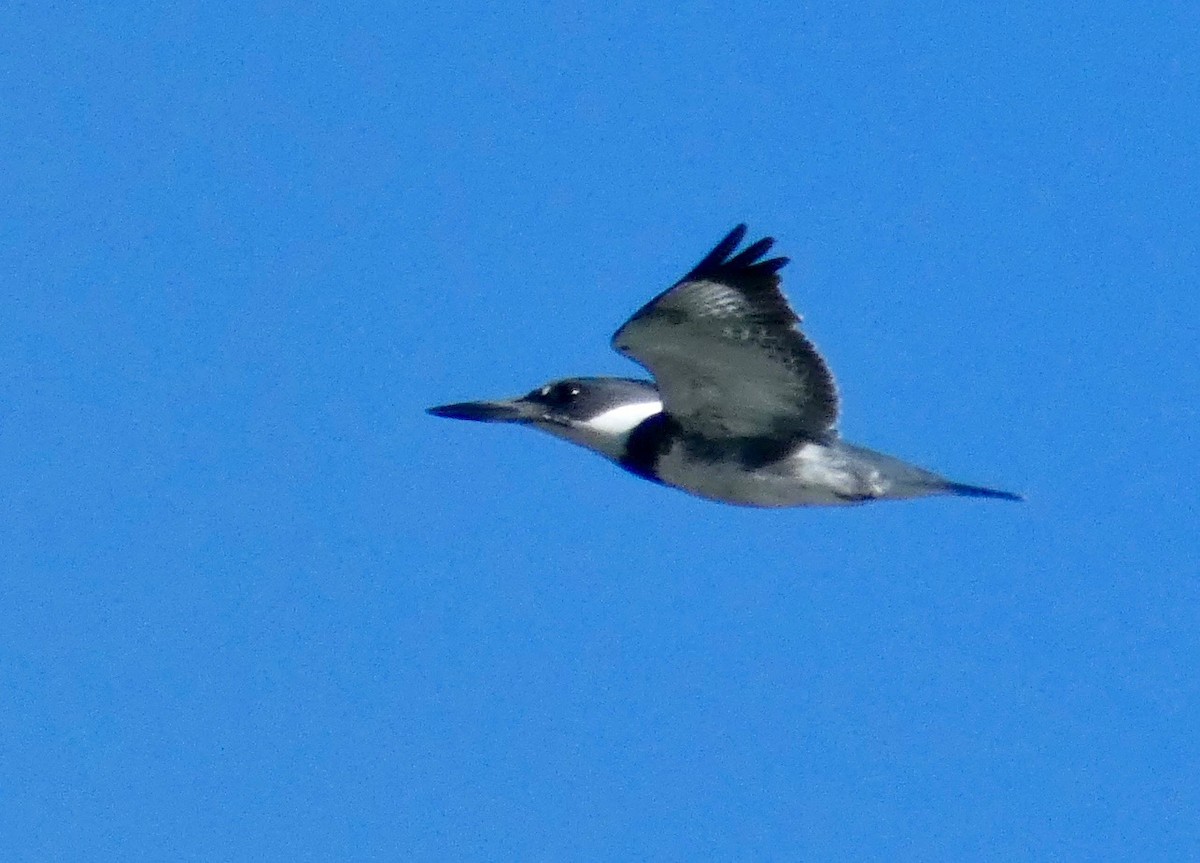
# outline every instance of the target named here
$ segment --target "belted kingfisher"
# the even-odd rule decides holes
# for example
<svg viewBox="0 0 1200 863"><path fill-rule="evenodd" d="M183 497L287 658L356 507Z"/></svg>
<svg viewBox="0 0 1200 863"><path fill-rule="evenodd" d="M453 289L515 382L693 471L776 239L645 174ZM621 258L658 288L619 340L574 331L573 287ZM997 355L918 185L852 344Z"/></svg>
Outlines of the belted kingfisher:
<svg viewBox="0 0 1200 863"><path fill-rule="evenodd" d="M655 382L623 378L575 377L549 383L517 399L449 404L428 409L435 416L466 420L525 424L595 451L638 476L717 502L758 507L850 504L942 494L1023 500L1010 492L952 482L929 471L842 440L836 428L839 395L824 359L798 328L800 321L781 292L779 272L789 259L764 257L775 241L765 237L739 251L747 226L739 224L681 280L640 309L613 335L612 346L650 371Z"/></svg>

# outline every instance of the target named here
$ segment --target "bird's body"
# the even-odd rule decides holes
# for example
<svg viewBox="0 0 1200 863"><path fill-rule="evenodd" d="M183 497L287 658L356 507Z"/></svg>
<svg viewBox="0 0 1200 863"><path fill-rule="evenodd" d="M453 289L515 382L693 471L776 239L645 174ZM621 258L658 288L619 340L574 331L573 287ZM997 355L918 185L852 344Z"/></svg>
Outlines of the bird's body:
<svg viewBox="0 0 1200 863"><path fill-rule="evenodd" d="M657 466L657 473L662 482L706 498L738 504L771 507L850 504L879 499L920 496L941 485L940 478L876 453L839 442L803 442L778 458L757 459L753 448L737 446L726 452L695 448L686 441L677 441L664 453Z"/></svg>
<svg viewBox="0 0 1200 863"><path fill-rule="evenodd" d="M652 371L656 382L620 378L572 378L549 384L515 400L453 404L430 409L434 415L460 419L527 424L600 453L636 475L709 499L737 505L768 507L847 504L945 494L1021 499L1011 493L950 482L935 474L886 455L842 441L835 427L838 399L832 376L815 348L798 329L799 320L780 291L778 273L786 258L761 259L774 241L765 238L734 254L746 231L740 225L681 280L633 315L613 336L614 347Z"/></svg>

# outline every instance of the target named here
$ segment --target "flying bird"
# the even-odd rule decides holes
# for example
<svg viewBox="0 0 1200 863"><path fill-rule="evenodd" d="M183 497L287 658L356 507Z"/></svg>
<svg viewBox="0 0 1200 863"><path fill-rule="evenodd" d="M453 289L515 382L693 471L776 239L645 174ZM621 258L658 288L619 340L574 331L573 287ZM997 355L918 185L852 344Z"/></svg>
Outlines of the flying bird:
<svg viewBox="0 0 1200 863"><path fill-rule="evenodd" d="M465 402L429 408L429 413L442 418L527 425L599 453L635 475L717 502L756 507L857 504L870 501L948 495L1023 500L1014 493L954 482L904 461L843 441L836 427L839 405L837 389L824 359L799 328L800 321L781 292L779 272L789 260L783 257L765 258L775 241L765 237L738 251L747 229L740 224L678 282L637 311L612 337L613 348L648 369L655 381L628 378L574 377L548 383L519 398Z"/></svg>

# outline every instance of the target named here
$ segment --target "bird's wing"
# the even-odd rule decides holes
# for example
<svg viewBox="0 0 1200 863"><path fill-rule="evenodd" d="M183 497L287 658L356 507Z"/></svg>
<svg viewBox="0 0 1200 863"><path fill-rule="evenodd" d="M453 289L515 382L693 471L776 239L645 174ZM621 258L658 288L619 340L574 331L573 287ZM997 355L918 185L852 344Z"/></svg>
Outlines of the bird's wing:
<svg viewBox="0 0 1200 863"><path fill-rule="evenodd" d="M839 407L834 381L822 357L798 328L799 320L780 290L778 272L788 261L781 257L761 260L774 243L772 238L764 238L733 255L746 233L746 225L739 225L681 280L635 313L613 336L613 347L652 372L668 412L688 431L708 437L741 437L812 438L833 433Z"/></svg>

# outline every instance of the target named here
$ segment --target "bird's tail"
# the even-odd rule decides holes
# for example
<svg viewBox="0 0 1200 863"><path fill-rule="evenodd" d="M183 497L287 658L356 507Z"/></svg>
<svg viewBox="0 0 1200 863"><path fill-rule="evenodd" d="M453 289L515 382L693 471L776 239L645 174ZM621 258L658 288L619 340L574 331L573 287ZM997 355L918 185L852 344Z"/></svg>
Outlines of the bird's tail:
<svg viewBox="0 0 1200 863"><path fill-rule="evenodd" d="M957 495L965 496L991 498L1007 500L1020 502L1026 500L1022 495L1000 490L958 483L947 482L944 487L946 492Z"/></svg>

